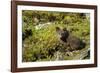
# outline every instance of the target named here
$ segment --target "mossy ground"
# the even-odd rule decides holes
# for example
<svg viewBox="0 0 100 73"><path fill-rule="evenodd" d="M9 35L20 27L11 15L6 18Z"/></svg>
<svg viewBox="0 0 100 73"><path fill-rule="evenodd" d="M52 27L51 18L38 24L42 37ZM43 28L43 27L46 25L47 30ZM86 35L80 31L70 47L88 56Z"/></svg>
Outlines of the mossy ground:
<svg viewBox="0 0 100 73"><path fill-rule="evenodd" d="M90 47L90 21L89 14L83 13L79 13L63 12L57 12L41 11L37 11L23 10L22 13L22 22L23 20L22 26L22 30L24 34L26 30L31 30L32 35L26 34L29 37L27 37L23 40L22 47L22 58L23 62L28 62L43 61L47 61L64 60L73 60L80 59L80 55L84 56L84 58L82 59L89 59L90 57L88 53L86 58L86 55L85 57L83 53L83 52L88 50ZM75 50L72 52L68 52L73 55L71 55L65 54L67 53L66 51L67 47L64 47L59 41L59 39L55 29L56 27L67 28L67 30L69 30L71 34L79 38L84 41L85 41L86 45L86 47L80 50ZM23 37L25 37L24 35Z"/></svg>

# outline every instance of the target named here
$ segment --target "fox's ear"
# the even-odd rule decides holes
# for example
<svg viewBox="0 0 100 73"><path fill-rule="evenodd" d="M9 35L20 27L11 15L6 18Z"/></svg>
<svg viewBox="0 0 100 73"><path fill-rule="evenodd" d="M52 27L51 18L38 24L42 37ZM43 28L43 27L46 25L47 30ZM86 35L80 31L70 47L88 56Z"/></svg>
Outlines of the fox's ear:
<svg viewBox="0 0 100 73"><path fill-rule="evenodd" d="M56 27L56 31L62 30L58 27Z"/></svg>
<svg viewBox="0 0 100 73"><path fill-rule="evenodd" d="M65 31L68 29L64 28L62 29Z"/></svg>

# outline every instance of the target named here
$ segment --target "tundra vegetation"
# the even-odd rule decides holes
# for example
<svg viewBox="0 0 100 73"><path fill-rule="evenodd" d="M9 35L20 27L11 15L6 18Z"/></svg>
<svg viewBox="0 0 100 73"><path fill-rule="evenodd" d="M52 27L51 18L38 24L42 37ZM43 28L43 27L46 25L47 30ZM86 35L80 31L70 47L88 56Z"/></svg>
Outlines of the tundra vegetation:
<svg viewBox="0 0 100 73"><path fill-rule="evenodd" d="M65 12L47 11L41 11L27 10L23 10L22 13L22 61L25 62L31 62L48 61L65 60L79 60L90 59L90 14L88 13L81 13ZM59 29L60 27L60 30L68 30L68 34L70 34L70 38L66 41L69 41L70 45L69 46L68 42L61 41L61 39L62 35L58 35L57 31L57 27ZM77 47L77 40L78 42L79 40L85 43L84 47L80 48L77 49L77 48L72 49L71 47L75 46L75 44L72 44L75 42ZM74 39L74 41L73 43L72 40L69 39ZM78 46L80 46L80 41L78 44ZM62 32L64 31L60 31ZM68 46L65 46L66 45Z"/></svg>

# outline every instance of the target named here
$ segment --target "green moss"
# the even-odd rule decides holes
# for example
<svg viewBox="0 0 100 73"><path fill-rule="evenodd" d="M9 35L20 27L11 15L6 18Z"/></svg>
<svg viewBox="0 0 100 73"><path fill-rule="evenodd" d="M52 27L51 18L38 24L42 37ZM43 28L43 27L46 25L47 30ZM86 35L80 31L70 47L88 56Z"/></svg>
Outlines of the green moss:
<svg viewBox="0 0 100 73"><path fill-rule="evenodd" d="M55 27L67 28L70 32L72 34L85 41L86 43L86 47L78 52L77 53L73 52L73 56L71 56L63 55L63 59L66 60L73 60L75 56L78 56L76 55L81 54L81 51L86 50L90 47L90 24L89 19L85 18L83 18L80 14L82 13L71 13L59 12L37 11L32 11L24 10L22 13L22 21L23 19L22 27L22 31L25 32L25 30L29 29L32 30L32 35L27 35L30 36L24 39L26 40L23 40L23 47L22 47L24 51L21 53L23 53L22 60L23 58L23 62L27 62L40 61L50 61L52 60L53 61L57 59L54 57L54 54L57 52L56 47L57 49L57 45L59 49L57 50L61 51L62 55L63 54L67 53L65 51L66 47L64 47L64 46L60 44L58 36L56 32ZM37 26L41 23L42 23L41 25L45 24L43 27L42 27L38 29L36 29L36 25ZM49 51L51 49L53 49L52 54L52 56ZM38 20L38 22L35 22L34 18L37 18ZM47 24L46 23L50 22L50 24ZM64 49L62 52L61 49ZM43 57L43 58L41 57L42 55ZM39 56L40 54L40 58ZM89 60L89 57L88 58Z"/></svg>

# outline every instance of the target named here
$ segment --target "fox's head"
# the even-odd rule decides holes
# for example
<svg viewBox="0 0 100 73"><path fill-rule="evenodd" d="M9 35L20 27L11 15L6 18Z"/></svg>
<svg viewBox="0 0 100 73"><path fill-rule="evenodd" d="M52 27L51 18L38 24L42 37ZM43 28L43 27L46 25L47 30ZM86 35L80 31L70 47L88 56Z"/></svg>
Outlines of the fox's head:
<svg viewBox="0 0 100 73"><path fill-rule="evenodd" d="M57 32L60 39L64 42L66 42L67 39L69 35L69 31L65 28L61 29L60 27L56 27L56 32Z"/></svg>

